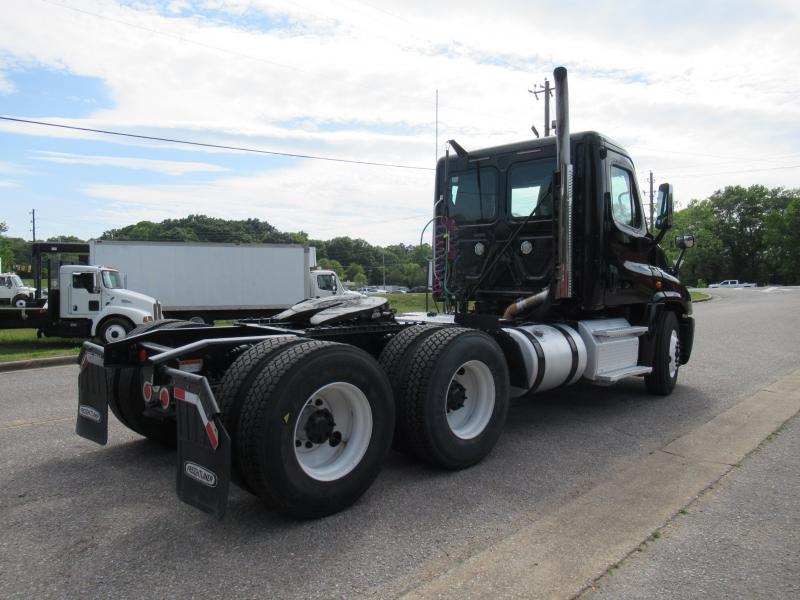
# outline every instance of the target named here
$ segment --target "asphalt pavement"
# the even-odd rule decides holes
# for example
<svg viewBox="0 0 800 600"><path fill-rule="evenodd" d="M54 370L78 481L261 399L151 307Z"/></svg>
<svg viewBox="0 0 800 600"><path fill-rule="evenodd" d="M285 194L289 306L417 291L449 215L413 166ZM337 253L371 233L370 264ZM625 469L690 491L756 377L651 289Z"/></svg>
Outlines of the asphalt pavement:
<svg viewBox="0 0 800 600"><path fill-rule="evenodd" d="M550 519L555 537L548 542L558 547L558 531L569 531L570 524L553 520L558 511L586 499L634 465L719 417L774 381L799 368L795 345L800 325L800 291L723 290L711 301L696 305L697 330L693 360L681 370L676 392L665 398L646 395L641 380L626 381L607 389L583 385L514 401L504 435L490 457L472 469L453 473L428 467L393 452L375 484L353 508L319 521L299 522L281 517L238 488L233 488L226 517L221 523L179 502L175 496L175 456L113 422L107 447L98 446L74 435L74 414L77 402L77 366L0 373L0 503L4 532L0 540L0 598L116 597L337 598L394 597L419 589L419 585L510 538L513 534Z"/></svg>
<svg viewBox="0 0 800 600"><path fill-rule="evenodd" d="M800 452L800 419L795 417L704 495L689 506L645 544L601 578L583 598L594 600L694 599L701 598L709 600L737 598L760 599L781 599L800 598L800 546L797 541L800 533L800 472L797 465Z"/></svg>

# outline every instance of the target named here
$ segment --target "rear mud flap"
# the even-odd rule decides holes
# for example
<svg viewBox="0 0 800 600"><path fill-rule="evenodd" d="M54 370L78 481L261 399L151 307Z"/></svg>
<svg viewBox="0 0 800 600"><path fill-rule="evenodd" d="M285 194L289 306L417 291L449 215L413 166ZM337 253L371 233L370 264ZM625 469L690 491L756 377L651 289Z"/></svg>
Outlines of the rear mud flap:
<svg viewBox="0 0 800 600"><path fill-rule="evenodd" d="M181 500L221 520L225 513L230 482L231 460L231 440L220 419L220 412L207 381L204 377L172 369L166 369L174 384L173 393L176 401L178 470L177 475L177 494Z"/></svg>
<svg viewBox="0 0 800 600"><path fill-rule="evenodd" d="M76 423L76 433L80 436L102 445L106 444L108 440L108 383L106 371L103 361L103 348L88 342L84 342L80 361L78 413Z"/></svg>

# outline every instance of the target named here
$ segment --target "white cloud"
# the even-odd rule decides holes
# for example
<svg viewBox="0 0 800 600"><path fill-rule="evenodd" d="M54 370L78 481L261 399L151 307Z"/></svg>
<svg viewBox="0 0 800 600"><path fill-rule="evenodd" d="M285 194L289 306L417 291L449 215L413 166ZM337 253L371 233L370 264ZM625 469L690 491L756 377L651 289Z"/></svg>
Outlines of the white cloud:
<svg viewBox="0 0 800 600"><path fill-rule="evenodd" d="M234 219L260 218L285 231L305 231L315 238L325 239L342 235L364 238L375 244L391 243L394 239L418 240L421 227L425 224L431 211L433 175L427 172L397 173L392 177L375 167L312 162L304 162L293 168L271 170L247 177L225 177L204 185L147 185L141 186L98 184L86 186L81 193L100 200L109 207L98 216L102 219L113 217L120 223L181 217L191 213ZM347 177L342 176L342 168L347 169Z"/></svg>
<svg viewBox="0 0 800 600"><path fill-rule="evenodd" d="M173 176L180 176L188 173L211 172L224 172L230 169L208 163L146 159L130 157L83 155L69 153L46 151L36 151L33 158L37 160L63 164L84 165L102 167L115 167L140 170L145 170Z"/></svg>
<svg viewBox="0 0 800 600"><path fill-rule="evenodd" d="M0 180L0 188L16 188L21 186L18 183L11 181L4 180Z"/></svg>
<svg viewBox="0 0 800 600"><path fill-rule="evenodd" d="M0 54L102 80L115 104L81 119L52 118L58 122L302 153L431 166L434 152L434 92L440 90L439 142L453 137L469 149L526 138L532 120L541 131L542 107L526 90L550 75L556 63L569 66L572 130L597 129L619 140L633 152L642 178L651 168L659 179L673 182L679 201L706 196L724 184L757 182L796 187L798 170L747 171L794 164L800 160L800 109L796 102L800 46L796 41L800 6L787 0L753 3L607 3L510 1L501 6L479 2L437 3L415 1L369 5L349 0L333 3L317 0L299 5L288 0L245 0L162 3L164 15L151 3L122 4L111 0L70 0L72 10L43 2L6 2L0 30ZM428 212L432 177L412 172L375 169L355 180L365 188L353 189L354 167L340 166L330 171L305 164L288 172L322 178L339 212L328 211L318 230L359 236L358 224L341 216L356 196L364 198L363 212L384 214L399 189L422 196L418 207ZM265 186L263 198L285 198L288 192L270 185L270 174L220 179L205 191L242 200L241 215L256 199L258 186ZM94 135L2 123L0 131L97 139ZM184 199L190 186L146 189L197 213ZM95 193L124 200L135 193L128 187L86 186ZM380 230L386 241L413 241L409 226ZM151 218L164 208L151 203L137 210ZM272 19L274 28L258 32L259 19ZM213 19L188 10L218 10ZM110 213L108 226L126 224ZM287 213L288 230L301 226ZM292 186L297 182L287 175L282 184ZM142 146L156 143L112 140Z"/></svg>

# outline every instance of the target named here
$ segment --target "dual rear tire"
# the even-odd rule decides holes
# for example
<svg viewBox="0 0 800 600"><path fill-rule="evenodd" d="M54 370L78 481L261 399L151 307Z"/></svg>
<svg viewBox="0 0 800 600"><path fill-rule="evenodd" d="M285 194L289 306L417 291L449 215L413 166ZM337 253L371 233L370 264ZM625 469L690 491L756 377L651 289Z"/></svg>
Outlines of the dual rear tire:
<svg viewBox="0 0 800 600"><path fill-rule="evenodd" d="M488 455L497 442L504 426L509 406L509 375L505 359L499 346L491 337L480 331L458 327L432 328L428 326L415 326L404 331L388 344L380 359L392 383L397 407L396 446L406 452L433 465L449 469L462 469L476 464Z"/></svg>
<svg viewBox="0 0 800 600"><path fill-rule="evenodd" d="M233 468L235 480L270 506L298 518L316 518L337 512L354 503L374 481L390 448L394 423L394 407L390 385L384 373L369 354L353 346L298 338L268 340L250 349L231 366L221 386L219 398L225 424L233 440Z"/></svg>

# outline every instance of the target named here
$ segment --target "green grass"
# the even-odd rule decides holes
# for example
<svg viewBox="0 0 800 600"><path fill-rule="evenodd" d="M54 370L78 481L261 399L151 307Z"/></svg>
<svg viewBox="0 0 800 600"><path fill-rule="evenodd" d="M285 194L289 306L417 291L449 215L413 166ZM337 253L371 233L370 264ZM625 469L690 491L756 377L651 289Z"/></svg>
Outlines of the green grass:
<svg viewBox="0 0 800 600"><path fill-rule="evenodd" d="M390 301L390 305L398 314L410 312L425 312L425 298L426 294L422 293L408 293L406 294L396 293L381 295ZM432 299L429 295L428 304L428 311L435 310Z"/></svg>
<svg viewBox="0 0 800 600"><path fill-rule="evenodd" d="M692 302L701 302L710 299L711 295L701 292L690 291L690 293Z"/></svg>
<svg viewBox="0 0 800 600"><path fill-rule="evenodd" d="M47 337L37 338L35 329L15 329L13 330L0 330L0 362L12 361L46 357L75 355L79 353L82 339Z"/></svg>

